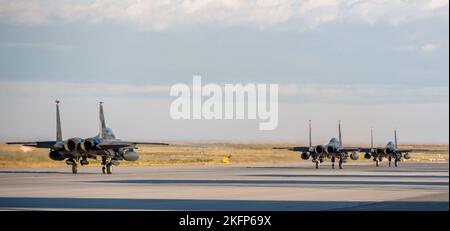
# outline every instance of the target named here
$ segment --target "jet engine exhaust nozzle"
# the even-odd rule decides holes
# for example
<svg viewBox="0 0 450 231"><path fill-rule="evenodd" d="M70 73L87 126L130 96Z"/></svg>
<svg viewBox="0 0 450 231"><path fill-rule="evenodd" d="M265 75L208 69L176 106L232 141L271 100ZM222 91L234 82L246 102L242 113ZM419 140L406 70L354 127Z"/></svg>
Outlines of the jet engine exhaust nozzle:
<svg viewBox="0 0 450 231"><path fill-rule="evenodd" d="M326 153L330 154L331 153L335 153L336 152L336 148L333 146L327 146L326 151Z"/></svg>
<svg viewBox="0 0 450 231"><path fill-rule="evenodd" d="M81 144L81 149L85 151L90 151L94 149L95 145L96 145L94 141L90 139L88 139L84 141Z"/></svg>
<svg viewBox="0 0 450 231"><path fill-rule="evenodd" d="M70 151L74 151L78 149L80 145L81 142L80 139L76 138L70 138L72 139L68 139L64 144L64 146L65 150Z"/></svg>
<svg viewBox="0 0 450 231"><path fill-rule="evenodd" d="M384 153L383 149L379 148L376 149L376 154L380 155Z"/></svg>
<svg viewBox="0 0 450 231"><path fill-rule="evenodd" d="M387 154L392 154L393 152L394 151L390 148L385 148L384 153Z"/></svg>
<svg viewBox="0 0 450 231"><path fill-rule="evenodd" d="M314 153L321 154L324 152L324 147L321 145L317 145L319 146L316 146L314 150L316 152Z"/></svg>

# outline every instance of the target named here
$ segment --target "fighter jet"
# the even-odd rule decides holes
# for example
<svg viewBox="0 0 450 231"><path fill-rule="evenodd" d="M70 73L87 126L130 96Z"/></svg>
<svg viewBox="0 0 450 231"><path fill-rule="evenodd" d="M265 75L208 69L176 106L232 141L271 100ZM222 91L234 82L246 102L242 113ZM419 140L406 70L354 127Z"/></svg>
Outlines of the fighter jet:
<svg viewBox="0 0 450 231"><path fill-rule="evenodd" d="M394 159L394 166L398 168L398 162L401 161L401 158L410 159L411 157L409 153L413 151L412 149L399 149L397 145L397 130L394 130L394 142L390 141L389 141L385 147L380 147L374 148L373 141L373 129L371 129L371 147L369 148L360 148L360 152L361 152L365 153L364 157L367 159L373 159L376 163L377 168L384 157L389 159L389 168L391 165L392 159Z"/></svg>
<svg viewBox="0 0 450 231"><path fill-rule="evenodd" d="M70 138L66 140L62 140L62 135L60 114L59 105L60 101L56 101L56 141L18 142L9 142L6 144L20 144L26 146L38 148L46 148L50 149L49 158L56 161L61 161L65 160L66 164L71 166L73 175L78 173L78 162L81 165L89 165L88 158L93 159L97 159L97 157L101 157L102 170L103 174L112 174L112 166L118 166L121 160L132 161L136 161L139 157L138 153L135 150L139 144L162 145L167 145L169 144L156 142L148 143L124 141L117 139L111 129L106 127L106 124L103 111L103 102L99 102L99 114L100 126L98 135L85 139L77 137Z"/></svg>
<svg viewBox="0 0 450 231"><path fill-rule="evenodd" d="M331 159L332 167L334 170L336 158L339 160L339 168L342 169L343 167L343 162L349 157L349 153L351 152L350 157L353 160L357 160L359 157L357 153L359 150L358 148L346 147L343 146L342 140L341 125L340 120L338 125L339 135L339 139L335 138L331 138L327 144L314 146L312 144L311 133L311 120L309 120L309 146L291 147L276 147L273 149L287 149L293 151L301 152L301 157L303 160L307 160L311 157L316 169L320 168L319 167L320 163L324 162L324 159L327 158Z"/></svg>

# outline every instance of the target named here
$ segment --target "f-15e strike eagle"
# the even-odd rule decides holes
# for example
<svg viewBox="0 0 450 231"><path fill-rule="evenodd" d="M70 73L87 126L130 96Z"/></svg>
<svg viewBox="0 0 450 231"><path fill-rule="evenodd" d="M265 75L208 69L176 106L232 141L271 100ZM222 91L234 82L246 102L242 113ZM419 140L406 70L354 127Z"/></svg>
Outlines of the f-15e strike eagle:
<svg viewBox="0 0 450 231"><path fill-rule="evenodd" d="M409 153L413 151L412 149L399 149L397 146L397 130L394 130L394 142L390 141L389 141L385 147L378 147L374 148L373 141L373 129L371 129L371 147L369 148L360 148L360 152L361 152L365 153L364 157L367 159L371 159L372 157L375 162L376 162L376 166L378 167L383 158L388 158L389 162L389 166L391 166L392 159L394 159L394 163L395 167L398 167L398 162L401 161L402 157L406 159L410 159L411 157Z"/></svg>
<svg viewBox="0 0 450 231"><path fill-rule="evenodd" d="M136 161L139 157L138 153L135 150L139 144L160 145L167 145L169 144L152 142L152 143L124 141L117 139L111 129L106 127L103 109L103 102L99 102L99 114L100 126L98 135L84 139L76 137L63 140L62 135L59 105L60 101L56 101L56 141L18 142L9 142L6 144L20 144L26 146L38 148L46 148L50 149L49 156L52 160L59 161L65 160L66 164L71 165L73 174L78 173L78 163L82 165L89 165L88 158L93 159L101 158L102 170L103 174L112 174L112 166L118 166L121 160L132 161Z"/></svg>
<svg viewBox="0 0 450 231"><path fill-rule="evenodd" d="M315 167L319 168L320 163L324 162L324 159L327 158L331 159L332 167L334 170L336 158L339 162L339 168L342 169L343 167L343 162L348 159L349 155L352 160L356 160L360 157L357 153L359 150L359 148L348 147L344 147L342 141L341 125L340 120L338 125L339 135L339 139L332 137L327 144L314 146L312 145L311 134L311 120L309 120L309 146L291 147L276 147L273 149L287 149L293 151L301 152L301 159L308 160L311 156L313 164L315 162Z"/></svg>

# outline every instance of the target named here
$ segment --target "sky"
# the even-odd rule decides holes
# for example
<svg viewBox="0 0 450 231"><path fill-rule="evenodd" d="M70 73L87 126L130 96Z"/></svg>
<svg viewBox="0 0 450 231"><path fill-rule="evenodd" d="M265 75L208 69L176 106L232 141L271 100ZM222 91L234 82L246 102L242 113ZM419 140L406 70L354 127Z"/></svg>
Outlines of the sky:
<svg viewBox="0 0 450 231"><path fill-rule="evenodd" d="M64 137L88 137L98 132L97 101L105 101L106 121L120 139L149 140L230 140L307 142L307 120L313 120L313 142L323 143L337 134L337 121L342 119L344 142L370 142L370 127L374 128L375 142L382 144L393 138L393 129L399 129L399 142L418 143L449 143L449 0L321 0L307 1L273 0L226 1L192 0L165 1L43 0L0 0L0 140L55 139L54 99L60 99ZM201 75L205 83L227 84L244 83L279 83L279 127L272 131L259 131L256 120L172 120L169 115L170 105L174 99L169 94L171 86L178 83L192 84L193 75Z"/></svg>

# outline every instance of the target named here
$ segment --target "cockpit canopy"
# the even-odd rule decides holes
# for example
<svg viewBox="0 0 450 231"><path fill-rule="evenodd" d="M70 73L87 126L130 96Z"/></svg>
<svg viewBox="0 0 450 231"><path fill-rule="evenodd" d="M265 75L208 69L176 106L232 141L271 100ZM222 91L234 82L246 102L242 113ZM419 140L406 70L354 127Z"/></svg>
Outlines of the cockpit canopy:
<svg viewBox="0 0 450 231"><path fill-rule="evenodd" d="M329 143L339 143L338 139L334 137L330 139Z"/></svg>

